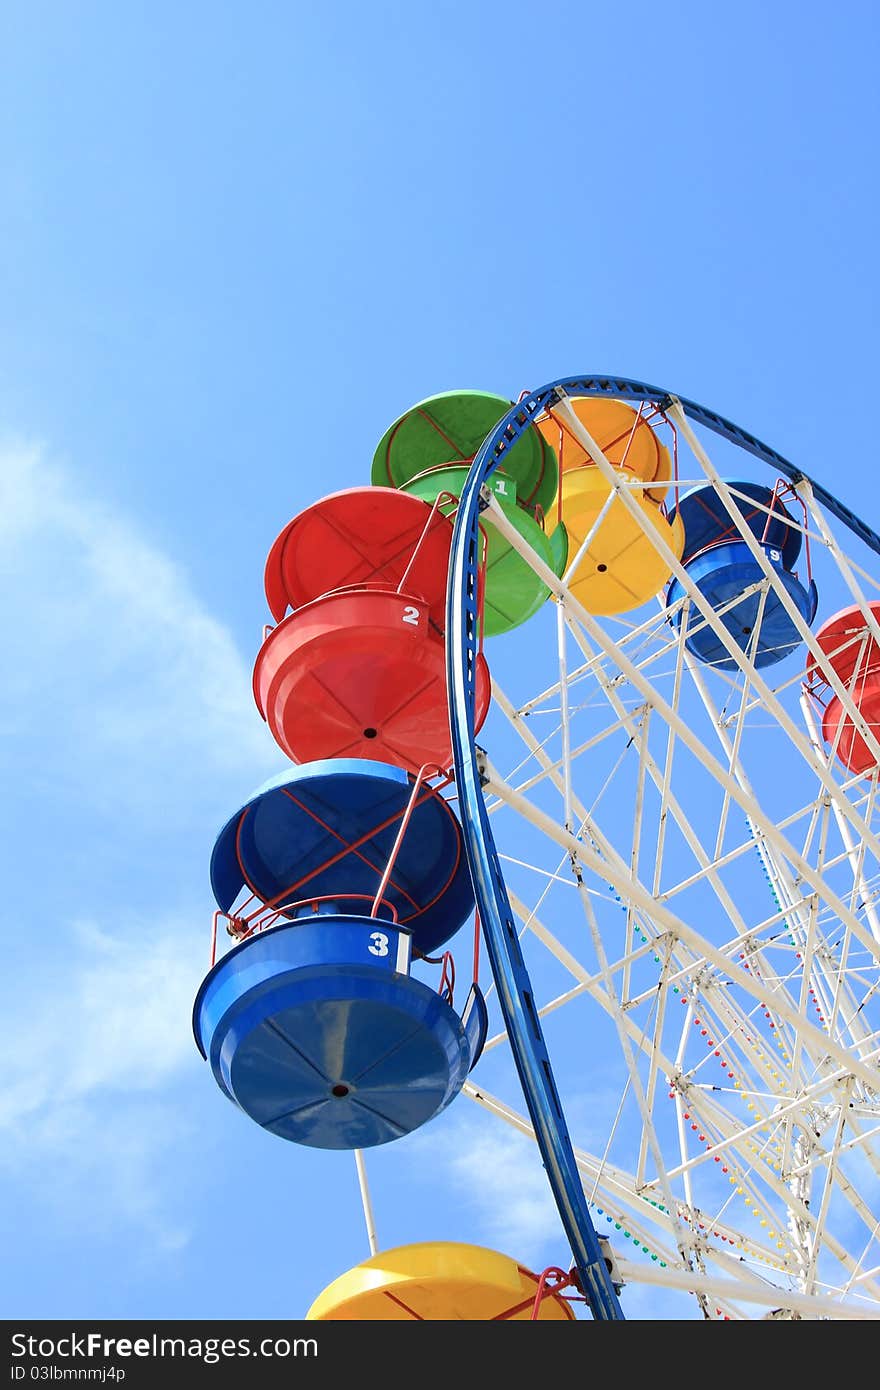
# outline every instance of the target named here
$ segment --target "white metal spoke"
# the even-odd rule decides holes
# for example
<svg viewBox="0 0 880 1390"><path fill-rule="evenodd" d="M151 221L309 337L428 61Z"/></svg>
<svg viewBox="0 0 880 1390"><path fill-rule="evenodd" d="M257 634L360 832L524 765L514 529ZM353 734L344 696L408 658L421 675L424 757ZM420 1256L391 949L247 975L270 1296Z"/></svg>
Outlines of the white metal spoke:
<svg viewBox="0 0 880 1390"><path fill-rule="evenodd" d="M511 522L493 491L482 489L483 519L548 589L556 611L524 641L516 666L492 659L492 718L477 739L482 790L533 990L533 1005L576 1119L586 1102L596 1138L584 1144L572 1124L575 1161L589 1202L646 1260L616 1252L628 1279L692 1293L694 1316L880 1318L880 941L880 714L867 713L862 694L880 629L869 603L880 589L871 561L845 551L807 482L781 487L803 588L787 587L759 540L781 515L772 482L756 498L753 459L742 471L711 460L691 420L674 397L639 415L671 442L676 507L690 486L710 488L723 544L732 538L749 580L709 598L650 511L663 485L609 459L564 393L551 412L599 479L560 579ZM650 542L678 597L645 592L643 605L615 614L590 612L580 577L621 515L620 565L636 565L632 525ZM822 614L851 605L859 621L834 652L819 645L816 623L803 618L813 576ZM533 1139L532 1125L510 1096L472 1077L463 1089L484 1112ZM510 1051L506 1030L495 1026L484 1048L488 1064L502 1076ZM846 765L846 738L879 760L874 770ZM824 701L835 697L843 717L823 721ZM627 571L617 582L637 599L637 583ZM709 645L724 658L716 665L699 656Z"/></svg>

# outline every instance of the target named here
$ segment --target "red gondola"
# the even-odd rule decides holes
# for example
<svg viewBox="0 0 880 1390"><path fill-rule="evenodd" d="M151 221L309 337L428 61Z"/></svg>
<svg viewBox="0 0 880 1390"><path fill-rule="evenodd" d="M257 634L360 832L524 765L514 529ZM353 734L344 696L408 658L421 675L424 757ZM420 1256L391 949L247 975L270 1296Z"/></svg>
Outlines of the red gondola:
<svg viewBox="0 0 880 1390"><path fill-rule="evenodd" d="M294 763L337 757L370 758L416 771L427 764L447 768L451 761L444 636L446 587L452 526L438 506L397 491L367 487L330 495L293 519L274 542L265 567L265 592L277 626L267 630L253 670L253 696L279 747ZM483 724L490 703L491 685L487 663L481 652L476 668L477 730Z"/></svg>
<svg viewBox="0 0 880 1390"><path fill-rule="evenodd" d="M826 659L822 666L811 655L807 664L805 688L822 708L822 735L840 761L853 773L869 773L878 767L878 757L837 692L833 688L829 676L833 673L842 685L875 741L880 740L880 646L861 607L854 605L839 612L827 621L816 634L816 640ZM876 628L880 629L880 601L868 605Z"/></svg>

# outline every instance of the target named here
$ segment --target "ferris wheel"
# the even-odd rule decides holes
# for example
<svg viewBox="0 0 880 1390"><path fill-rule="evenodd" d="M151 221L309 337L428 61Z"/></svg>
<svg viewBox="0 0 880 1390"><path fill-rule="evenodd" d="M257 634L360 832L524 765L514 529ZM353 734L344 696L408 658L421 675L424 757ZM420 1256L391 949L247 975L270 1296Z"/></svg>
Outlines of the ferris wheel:
<svg viewBox="0 0 880 1390"><path fill-rule="evenodd" d="M631 379L587 377L558 381L514 400L457 390L419 402L391 425L375 450L370 482L316 501L281 531L265 565L269 624L254 667L254 702L292 766L233 813L214 843L212 965L194 1006L195 1037L222 1090L248 1117L289 1142L352 1150L370 1227L365 1154L424 1125L451 1104L473 1104L488 1126L509 1126L535 1143L571 1250L564 1268L525 1270L513 1253L438 1242L380 1251L315 1298L314 1318L626 1318L627 1290L640 1284L681 1300L683 1318L880 1318L880 824L880 538L822 487L753 436L687 399ZM461 985L463 949L473 926L473 973ZM234 944L219 954L221 924Z"/></svg>

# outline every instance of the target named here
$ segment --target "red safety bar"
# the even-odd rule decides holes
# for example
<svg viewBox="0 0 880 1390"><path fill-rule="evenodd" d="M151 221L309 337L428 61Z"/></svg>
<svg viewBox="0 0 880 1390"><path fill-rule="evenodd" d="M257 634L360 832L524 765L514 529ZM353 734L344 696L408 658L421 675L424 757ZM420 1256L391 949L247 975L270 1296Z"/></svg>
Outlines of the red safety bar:
<svg viewBox="0 0 880 1390"><path fill-rule="evenodd" d="M370 916L375 917L382 903L393 910L395 923L399 920L396 911L386 897L386 889L391 886L417 910L420 906L392 877L394 865L414 810L423 800L452 783L450 771L431 764L425 764L416 775L411 793L404 811L392 815L376 825L311 871L266 901L261 900L249 882L250 893L236 913L225 913L218 910L213 914L211 937L211 964L215 964L218 922L221 918L227 921L227 932L238 940L242 940L258 931L265 930L286 913L290 895L351 852L359 856L372 868L377 867L359 853L359 847L400 819L401 823L375 895L347 894L328 894L315 897L306 894L292 905L315 901L363 898L371 903ZM285 789L284 793L337 839L343 838L311 809ZM236 846L239 851L245 811L236 830ZM432 901L421 905L421 910L431 907L447 886L443 883ZM425 790L425 783L430 776L440 779ZM246 912L247 907L254 902L259 904L251 913ZM449 878L454 876L458 866L457 857ZM242 856L238 853L240 868ZM284 911L278 906L285 903Z"/></svg>

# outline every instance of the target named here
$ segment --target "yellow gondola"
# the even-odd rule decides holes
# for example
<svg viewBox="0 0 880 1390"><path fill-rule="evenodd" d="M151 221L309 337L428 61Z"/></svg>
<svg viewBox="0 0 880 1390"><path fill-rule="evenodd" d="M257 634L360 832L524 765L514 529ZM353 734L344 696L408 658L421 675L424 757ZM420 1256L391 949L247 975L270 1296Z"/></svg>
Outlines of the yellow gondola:
<svg viewBox="0 0 880 1390"><path fill-rule="evenodd" d="M575 415L612 465L626 469L631 476L656 485L645 490L647 496L658 503L666 497L673 472L671 455L646 418L623 401L601 397L575 397L568 401ZM536 423L541 433L558 457L560 473L584 466L595 467L592 458L573 432L565 413L557 407L541 417Z"/></svg>
<svg viewBox="0 0 880 1390"><path fill-rule="evenodd" d="M485 1248L454 1242L424 1242L383 1251L335 1279L318 1297L305 1315L308 1320L531 1320L541 1279L508 1256ZM571 1320L575 1316L568 1301L548 1289L537 1307L538 1320Z"/></svg>
<svg viewBox="0 0 880 1390"><path fill-rule="evenodd" d="M560 475L555 514L568 532L568 559L570 563L588 536L591 543L569 579L569 589L590 614L615 615L640 607L661 592L671 577L671 568L654 543L654 536L663 540L677 559L681 558L685 535L681 521L668 521L663 504L674 473L670 453L644 415L621 400L598 397L576 397L567 403L622 482L632 482L630 496L641 514L641 521L618 496L607 506L612 484L574 432L571 421L560 407L553 407L537 420L537 428L559 457Z"/></svg>
<svg viewBox="0 0 880 1390"><path fill-rule="evenodd" d="M684 543L684 527L677 517L670 524L661 508L644 490L635 490L630 494L647 526L647 531L618 496L602 514L612 488L597 467L581 467L564 471L560 484L561 516L568 533L569 555L572 559L601 516L601 520L587 550L568 582L571 594L592 614L614 615L637 608L661 592L671 576L671 568L654 543L653 534L664 541L677 559L681 559Z"/></svg>

